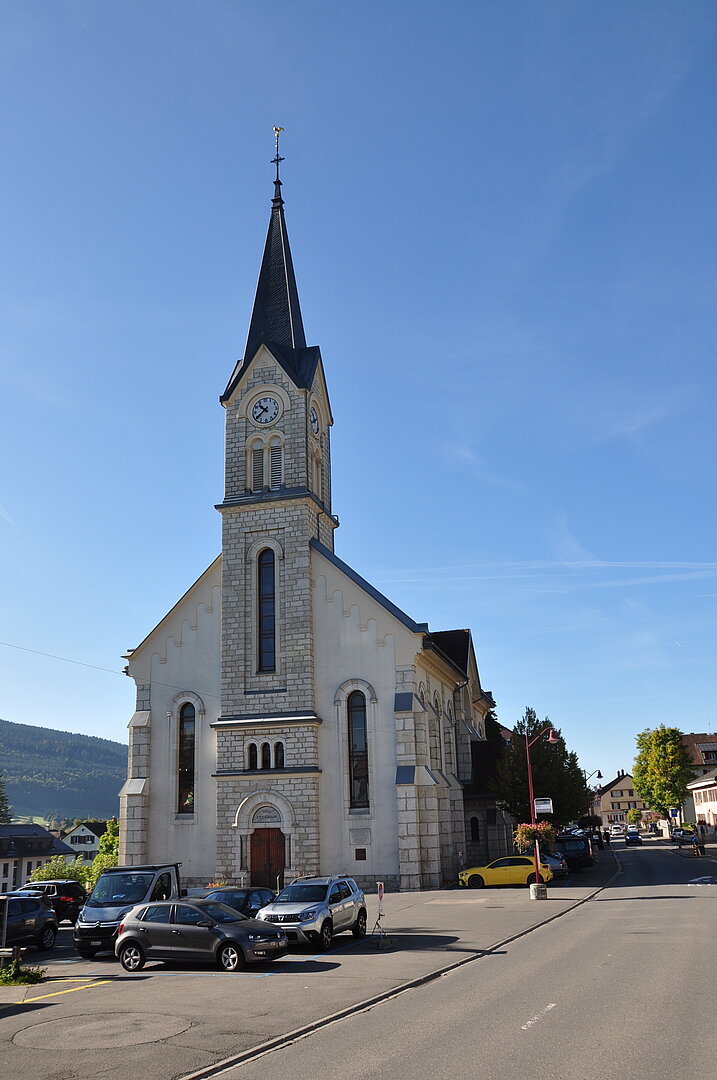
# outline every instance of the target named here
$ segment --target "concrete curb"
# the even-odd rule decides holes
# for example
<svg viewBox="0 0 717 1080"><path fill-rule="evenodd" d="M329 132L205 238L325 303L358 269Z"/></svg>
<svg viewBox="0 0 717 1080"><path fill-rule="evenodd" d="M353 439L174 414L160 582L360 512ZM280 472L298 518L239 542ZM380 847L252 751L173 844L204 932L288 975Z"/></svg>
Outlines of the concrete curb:
<svg viewBox="0 0 717 1080"><path fill-rule="evenodd" d="M540 927L545 926L568 914L592 899L609 886L622 872L622 866L617 855L611 851L617 865L614 873L605 883L564 909L481 950L370 998L360 1001L337 1012L321 1018L197 1071L184 1075L180 1080L201 1080L218 1075L240 1065L298 1041L318 1030L336 1023L350 1016L369 1010L377 1005L432 982L468 964L487 956L527 935Z"/></svg>

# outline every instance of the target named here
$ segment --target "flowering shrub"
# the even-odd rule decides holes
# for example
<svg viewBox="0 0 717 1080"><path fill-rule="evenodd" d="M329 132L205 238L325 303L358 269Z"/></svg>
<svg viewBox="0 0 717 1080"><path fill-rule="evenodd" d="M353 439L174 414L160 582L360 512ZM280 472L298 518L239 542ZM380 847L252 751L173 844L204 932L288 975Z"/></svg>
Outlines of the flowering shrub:
<svg viewBox="0 0 717 1080"><path fill-rule="evenodd" d="M553 825L548 822L542 822L535 825L524 823L518 825L515 830L514 835L514 842L520 851L527 851L533 847L536 839L541 847L550 846L554 842L555 836L555 830Z"/></svg>

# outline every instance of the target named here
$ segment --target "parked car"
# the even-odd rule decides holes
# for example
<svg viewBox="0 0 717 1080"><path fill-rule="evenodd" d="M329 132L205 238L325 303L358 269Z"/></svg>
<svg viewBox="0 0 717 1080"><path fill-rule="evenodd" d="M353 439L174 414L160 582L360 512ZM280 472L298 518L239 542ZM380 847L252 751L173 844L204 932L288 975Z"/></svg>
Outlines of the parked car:
<svg viewBox="0 0 717 1080"><path fill-rule="evenodd" d="M264 888L240 888L233 886L220 886L200 891L198 895L205 899L217 901L237 910L246 917L254 918L259 910L275 900L276 895L272 890Z"/></svg>
<svg viewBox="0 0 717 1080"><path fill-rule="evenodd" d="M27 882L21 891L40 892L44 894L56 912L58 923L68 920L74 925L77 920L80 911L86 902L88 894L82 885L74 879L59 879L34 882Z"/></svg>
<svg viewBox="0 0 717 1080"><path fill-rule="evenodd" d="M179 962L213 962L225 971L239 971L248 964L276 959L286 952L288 945L286 933L257 920L244 917L236 910L218 902L204 899L184 899L138 905L125 915L119 925L114 952L125 970L132 972L141 970L147 960L161 960Z"/></svg>
<svg viewBox="0 0 717 1080"><path fill-rule="evenodd" d="M570 870L579 870L593 865L595 860L590 842L587 837L561 833L555 839L555 848L564 858Z"/></svg>
<svg viewBox="0 0 717 1080"><path fill-rule="evenodd" d="M624 823L614 823L611 825L610 832L611 836L616 837L623 836L626 830L626 827Z"/></svg>
<svg viewBox="0 0 717 1080"><path fill-rule="evenodd" d="M631 831L629 829L625 835L625 841L626 845L642 845L642 838L638 831Z"/></svg>
<svg viewBox="0 0 717 1080"><path fill-rule="evenodd" d="M671 833L671 840L677 844L680 848L684 845L688 845L692 846L695 842L695 834L693 831L679 828L677 829L673 829Z"/></svg>
<svg viewBox="0 0 717 1080"><path fill-rule="evenodd" d="M554 854L541 850L541 862L544 861L550 866L554 878L564 878L568 876L569 870L567 863L563 856L559 854Z"/></svg>
<svg viewBox="0 0 717 1080"><path fill-rule="evenodd" d="M260 910L257 915L257 919L279 924L284 929L290 942L317 944L322 950L328 950L335 934L350 930L355 938L365 937L367 917L364 894L353 879L345 875L334 876L296 879L282 889L273 902Z"/></svg>
<svg viewBox="0 0 717 1080"><path fill-rule="evenodd" d="M73 937L79 955L85 958L93 958L99 950L114 950L120 921L133 908L143 902L176 899L184 894L179 882L179 864L153 864L115 867L102 872L76 922Z"/></svg>
<svg viewBox="0 0 717 1080"><path fill-rule="evenodd" d="M458 873L458 883L460 887L477 888L496 885L524 885L536 882L533 856L523 855L515 855L497 859L486 865L468 868ZM553 878L553 871L544 854L541 852L540 881L545 884Z"/></svg>
<svg viewBox="0 0 717 1080"><path fill-rule="evenodd" d="M7 898L6 946L19 946L34 945L38 950L47 951L54 947L58 926L57 915L49 902L42 893L32 893L28 891L19 890L0 894L1 898Z"/></svg>

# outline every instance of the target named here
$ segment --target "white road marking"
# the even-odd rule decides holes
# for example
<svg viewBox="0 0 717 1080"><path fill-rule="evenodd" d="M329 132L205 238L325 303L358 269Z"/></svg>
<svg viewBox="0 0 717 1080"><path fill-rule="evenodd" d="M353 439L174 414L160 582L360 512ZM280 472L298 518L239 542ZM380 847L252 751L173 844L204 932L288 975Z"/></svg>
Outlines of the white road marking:
<svg viewBox="0 0 717 1080"><path fill-rule="evenodd" d="M537 1023L551 1010L556 1007L557 1003L550 1003L538 1014L534 1016L526 1023L521 1026L522 1030L528 1030Z"/></svg>

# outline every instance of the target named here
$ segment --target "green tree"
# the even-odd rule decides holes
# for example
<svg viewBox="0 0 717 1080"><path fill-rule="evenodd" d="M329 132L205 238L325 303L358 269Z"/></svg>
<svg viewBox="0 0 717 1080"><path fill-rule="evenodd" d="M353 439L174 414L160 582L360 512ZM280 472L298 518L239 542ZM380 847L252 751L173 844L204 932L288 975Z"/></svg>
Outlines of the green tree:
<svg viewBox="0 0 717 1080"><path fill-rule="evenodd" d="M88 870L88 884L91 889L100 875L104 870L118 865L119 843L119 822L115 819L111 819L106 824L106 829L99 841L97 854Z"/></svg>
<svg viewBox="0 0 717 1080"><path fill-rule="evenodd" d="M5 789L4 781L1 773L0 776L0 824L10 824L12 820L11 808L8 801Z"/></svg>
<svg viewBox="0 0 717 1080"><path fill-rule="evenodd" d="M32 872L28 881L63 880L75 880L86 886L87 869L80 860L72 862L66 862L64 856L58 855L52 857Z"/></svg>
<svg viewBox="0 0 717 1080"><path fill-rule="evenodd" d="M550 797L553 802L553 815L540 815L540 820L559 826L578 819L585 811L590 795L575 752L568 751L560 731L556 728L557 743L549 745L547 738L537 738L544 727L550 726L548 717L541 721L534 709L528 707L515 728L512 740L497 764L494 792L499 800L518 823L531 822L526 753L526 732L529 741L536 739L530 749L534 794L537 798Z"/></svg>
<svg viewBox="0 0 717 1080"><path fill-rule="evenodd" d="M687 785L695 777L688 752L682 741L682 733L676 728L668 728L662 725L655 729L646 729L637 736L636 743L638 751L632 775L636 794L650 808L669 820L671 808L681 806L688 794Z"/></svg>
<svg viewBox="0 0 717 1080"><path fill-rule="evenodd" d="M641 824L642 820L642 812L638 809L634 808L627 811L627 822L630 824Z"/></svg>

